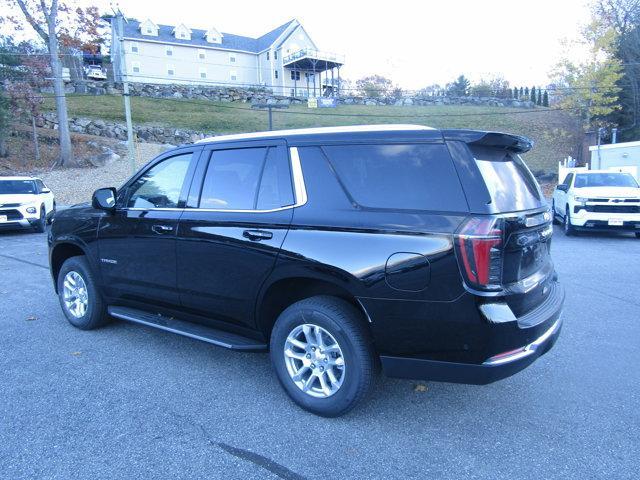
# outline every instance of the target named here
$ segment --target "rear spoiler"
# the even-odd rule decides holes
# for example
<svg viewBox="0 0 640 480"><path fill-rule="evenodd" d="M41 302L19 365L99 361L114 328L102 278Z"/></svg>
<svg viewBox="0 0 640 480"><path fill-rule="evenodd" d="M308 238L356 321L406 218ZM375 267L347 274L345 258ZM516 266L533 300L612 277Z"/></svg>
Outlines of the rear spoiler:
<svg viewBox="0 0 640 480"><path fill-rule="evenodd" d="M496 132L490 132L471 130L441 130L445 140L454 141L460 141L472 145L491 147L510 151L516 153L524 153L530 150L533 146L533 142L526 137L515 135Z"/></svg>

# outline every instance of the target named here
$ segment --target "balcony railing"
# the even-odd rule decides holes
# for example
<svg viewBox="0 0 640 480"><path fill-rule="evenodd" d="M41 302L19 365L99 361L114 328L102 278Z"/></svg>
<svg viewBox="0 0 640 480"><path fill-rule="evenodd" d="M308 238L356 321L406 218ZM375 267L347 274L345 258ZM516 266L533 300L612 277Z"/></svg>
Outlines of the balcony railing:
<svg viewBox="0 0 640 480"><path fill-rule="evenodd" d="M328 52L321 51L316 49L305 48L297 51L283 58L283 64L286 65L302 58L307 58L319 61L325 61L340 64L344 64L345 59L344 55Z"/></svg>

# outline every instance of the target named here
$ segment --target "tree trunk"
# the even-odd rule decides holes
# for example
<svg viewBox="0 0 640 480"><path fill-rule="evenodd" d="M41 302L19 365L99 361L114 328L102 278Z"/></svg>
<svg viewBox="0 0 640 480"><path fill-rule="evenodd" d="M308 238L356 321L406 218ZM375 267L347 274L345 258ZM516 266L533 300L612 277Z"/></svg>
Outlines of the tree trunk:
<svg viewBox="0 0 640 480"><path fill-rule="evenodd" d="M35 152L34 150L35 158L36 162L39 163L40 161L40 151L39 147L37 131L36 126L36 121L35 116L32 115L32 126L33 138L34 146Z"/></svg>
<svg viewBox="0 0 640 480"><path fill-rule="evenodd" d="M0 132L0 158L3 158L8 156L8 150L6 145L5 134L4 132Z"/></svg>
<svg viewBox="0 0 640 480"><path fill-rule="evenodd" d="M48 46L53 77L53 82L57 114L58 118L60 153L60 164L64 167L76 166L73 154L70 135L67 106L62 75L62 67L60 59L58 55L58 40L55 29L55 18L53 22L48 21Z"/></svg>

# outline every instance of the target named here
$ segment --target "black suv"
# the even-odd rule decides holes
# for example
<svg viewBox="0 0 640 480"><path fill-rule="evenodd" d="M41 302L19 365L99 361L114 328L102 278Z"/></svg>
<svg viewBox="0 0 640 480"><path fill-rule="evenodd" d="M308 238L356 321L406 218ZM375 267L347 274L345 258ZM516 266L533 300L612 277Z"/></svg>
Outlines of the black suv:
<svg viewBox="0 0 640 480"><path fill-rule="evenodd" d="M379 364L388 376L474 384L487 384L521 370L551 348L559 334L564 296L550 257L551 215L540 188L518 154L532 148L527 138L498 133L398 125L371 127L343 127L222 136L174 149L153 160L119 189L109 188L96 191L91 205L79 205L56 214L49 237L51 271L64 313L73 325L82 329L96 328L113 317L177 333L227 348L246 351L269 351L278 379L291 398L303 408L324 416L337 416L351 409L370 389Z"/></svg>

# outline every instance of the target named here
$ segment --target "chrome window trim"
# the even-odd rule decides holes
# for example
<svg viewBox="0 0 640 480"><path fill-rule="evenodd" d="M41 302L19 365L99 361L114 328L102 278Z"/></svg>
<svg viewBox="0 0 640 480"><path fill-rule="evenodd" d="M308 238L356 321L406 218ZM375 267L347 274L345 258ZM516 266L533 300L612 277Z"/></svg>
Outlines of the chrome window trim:
<svg viewBox="0 0 640 480"><path fill-rule="evenodd" d="M296 202L294 206L301 206L307 203L307 196L306 187L303 174L297 147L290 147L291 166L294 185L294 190Z"/></svg>
<svg viewBox="0 0 640 480"><path fill-rule="evenodd" d="M295 202L294 204L272 209L219 209L201 208L197 207L193 208L143 208L131 207L123 209L129 211L191 211L214 212L241 213L271 213L300 207L306 204L308 200L304 178L298 152L297 147L290 147L290 163L293 180Z"/></svg>

